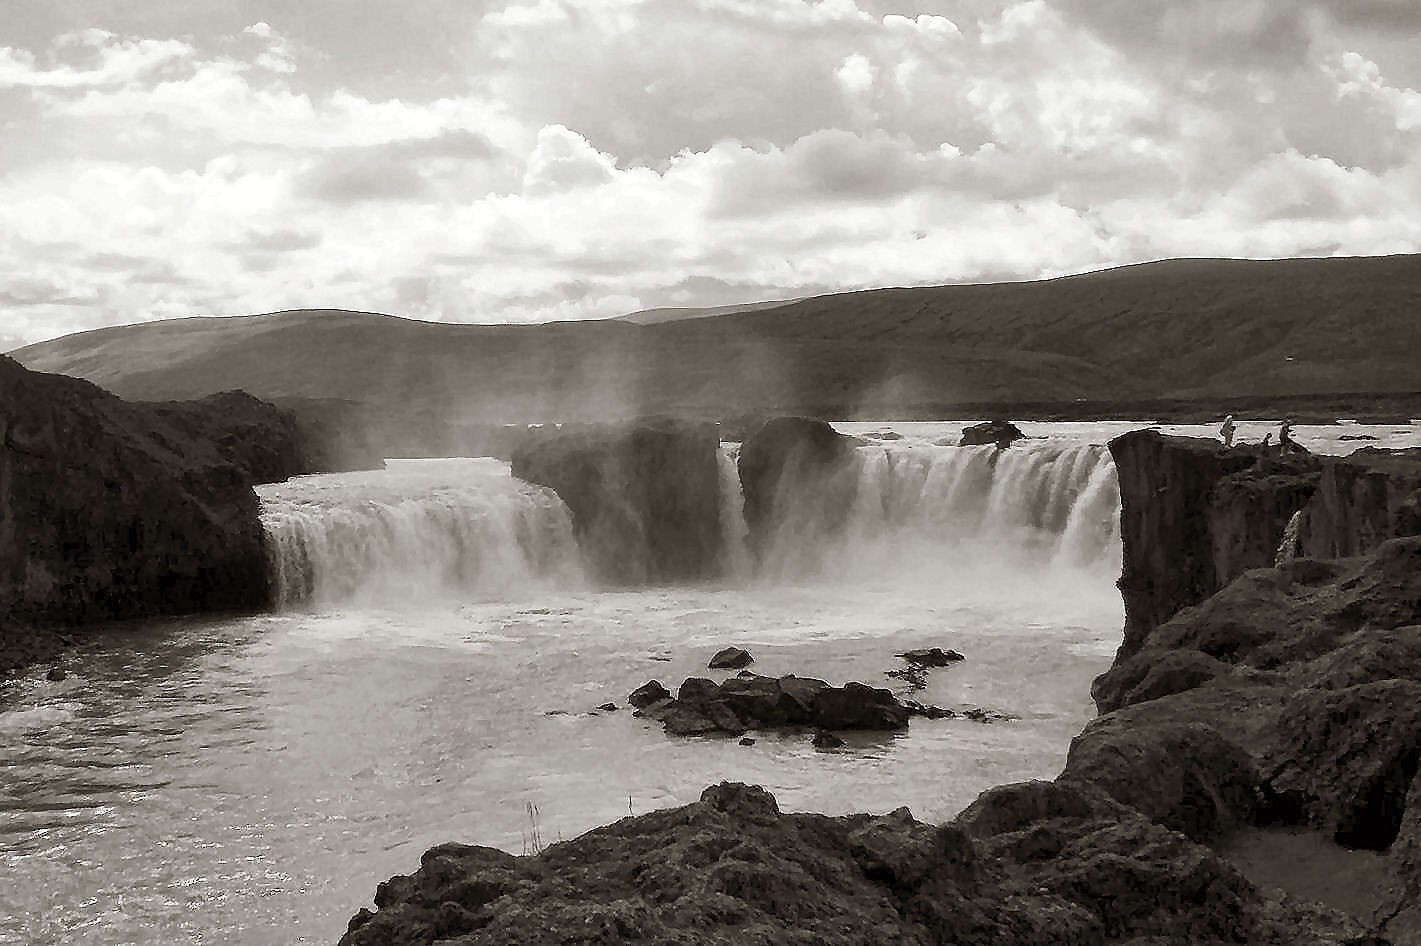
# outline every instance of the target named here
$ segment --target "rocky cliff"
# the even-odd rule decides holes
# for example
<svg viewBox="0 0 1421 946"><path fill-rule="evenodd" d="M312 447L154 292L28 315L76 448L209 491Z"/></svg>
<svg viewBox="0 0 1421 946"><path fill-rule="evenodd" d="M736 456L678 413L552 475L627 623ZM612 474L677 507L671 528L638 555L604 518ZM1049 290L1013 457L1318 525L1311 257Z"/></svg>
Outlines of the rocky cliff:
<svg viewBox="0 0 1421 946"><path fill-rule="evenodd" d="M599 579L623 585L705 578L721 574L724 548L717 427L712 424L668 420L640 422L623 426L584 426L536 430L512 451L511 472L518 478L554 489L569 508L579 544Z"/></svg>
<svg viewBox="0 0 1421 946"><path fill-rule="evenodd" d="M88 623L164 613L260 608L268 603L266 563L254 484L322 470L330 458L310 453L293 416L240 392L215 395L196 402L138 403L124 401L83 380L28 371L13 360L0 357L0 611L7 664L44 650L32 640L35 626Z"/></svg>
<svg viewBox="0 0 1421 946"><path fill-rule="evenodd" d="M1200 603L1249 569L1274 565L1286 526L1294 513L1301 512L1295 555L1330 559L1370 551L1387 539L1421 533L1421 450L1397 451L1364 450L1343 458L1249 446L1223 450L1217 441L1167 436L1151 429L1126 433L1110 443L1122 495L1123 570L1119 583L1127 612L1121 657L1135 653L1149 633L1184 607Z"/></svg>

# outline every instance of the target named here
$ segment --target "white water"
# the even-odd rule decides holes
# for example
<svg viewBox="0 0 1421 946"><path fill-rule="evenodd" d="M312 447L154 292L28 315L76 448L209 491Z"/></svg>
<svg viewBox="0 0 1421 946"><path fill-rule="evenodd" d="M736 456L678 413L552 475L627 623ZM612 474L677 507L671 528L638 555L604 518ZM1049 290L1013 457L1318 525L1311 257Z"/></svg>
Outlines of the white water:
<svg viewBox="0 0 1421 946"><path fill-rule="evenodd" d="M579 586L584 579L567 509L554 492L509 478L506 464L490 459L458 460L389 461L389 470L328 476L309 476L259 488L271 555L275 596L281 608L305 602L328 605L368 604L427 600L430 596L487 597L519 588Z"/></svg>
<svg viewBox="0 0 1421 946"><path fill-rule="evenodd" d="M850 533L811 569L752 574L743 556L724 583L604 592L582 582L563 509L546 492L516 484L496 461L413 461L381 473L309 478L264 490L288 606L273 615L161 620L99 633L66 662L69 679L55 684L37 673L0 691L0 941L20 944L333 943L380 879L414 869L424 848L450 838L521 851L529 802L538 806L544 838L568 837L628 813L692 801L708 783L727 778L767 785L787 810L882 811L908 804L919 817L945 820L992 784L1056 774L1071 738L1090 716L1089 681L1107 666L1120 635L1114 479L1096 447L1122 425L1022 425L1045 440L1001 455L933 446L962 425L899 425L909 439L862 449ZM977 704L1018 714L1020 721L986 726L962 720L915 720L906 734L857 737L846 752L816 753L802 737L762 735L757 745L672 738L627 712L587 714L654 676L671 685L703 670L709 653L730 642L752 650L758 671L887 684L894 653L913 646L955 646L968 660L932 674L921 698L947 706ZM737 527L736 482L723 458L724 522Z"/></svg>

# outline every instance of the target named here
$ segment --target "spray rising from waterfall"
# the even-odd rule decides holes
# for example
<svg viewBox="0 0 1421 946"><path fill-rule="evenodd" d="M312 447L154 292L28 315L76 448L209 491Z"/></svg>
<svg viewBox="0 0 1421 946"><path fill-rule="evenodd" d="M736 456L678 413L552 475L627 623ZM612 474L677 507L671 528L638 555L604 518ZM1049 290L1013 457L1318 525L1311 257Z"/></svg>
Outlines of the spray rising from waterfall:
<svg viewBox="0 0 1421 946"><path fill-rule="evenodd" d="M1018 575L1075 572L1101 578L1115 578L1120 569L1120 501L1113 463L1105 446L1045 440L1020 444L1003 451L993 446L961 447L902 442L861 447L856 451L851 490L836 482L831 488L851 497L845 510L814 496L797 496L764 545L760 574L775 578L915 573L935 581L970 575L973 581L1013 573Z"/></svg>
<svg viewBox="0 0 1421 946"><path fill-rule="evenodd" d="M306 602L322 604L408 602L435 597L497 597L538 585L575 586L583 581L583 568L567 509L554 492L509 478L506 465L492 460L393 461L388 471L299 478L259 489L275 599L279 608Z"/></svg>
<svg viewBox="0 0 1421 946"><path fill-rule="evenodd" d="M730 581L768 581L917 579L974 593L1001 587L1021 588L1049 577L1080 576L1110 593L1120 565L1119 497L1113 464L1104 446L1043 440L1009 448L936 446L915 441L861 447L831 495L813 496L793 482L780 485L798 498L801 513L774 524L757 561L750 554L734 445L723 445L718 459L724 572ZM434 597L498 598L535 588L556 589L582 586L586 578L569 511L553 491L511 478L506 464L493 460L395 461L387 471L308 477L259 488L277 606L407 603Z"/></svg>

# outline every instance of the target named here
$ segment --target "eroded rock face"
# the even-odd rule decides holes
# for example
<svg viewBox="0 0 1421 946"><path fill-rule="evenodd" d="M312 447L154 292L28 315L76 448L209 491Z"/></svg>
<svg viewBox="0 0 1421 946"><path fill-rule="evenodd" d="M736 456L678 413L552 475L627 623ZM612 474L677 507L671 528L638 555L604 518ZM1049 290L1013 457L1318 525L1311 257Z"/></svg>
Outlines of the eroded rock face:
<svg viewBox="0 0 1421 946"><path fill-rule="evenodd" d="M253 484L319 470L307 454L290 415L237 391L196 401L152 404L126 402L85 381L28 371L10 359L0 357L0 598L9 619L40 623L84 623L163 613L258 609L270 603L262 534Z"/></svg>
<svg viewBox="0 0 1421 946"><path fill-rule="evenodd" d="M705 578L719 575L723 554L718 456L719 438L715 424L669 421L642 421L628 426L544 429L529 436L512 454L512 475L554 489L570 509L577 538L599 579L620 585Z"/></svg>
<svg viewBox="0 0 1421 946"><path fill-rule="evenodd" d="M1421 448L1401 451L1386 451L1369 448L1354 452L1345 458L1325 462L1315 495L1306 507L1300 532L1300 553L1312 558L1337 558L1367 553L1391 537L1421 534L1421 518L1418 514L1418 505L1421 501Z"/></svg>
<svg viewBox="0 0 1421 946"><path fill-rule="evenodd" d="M1123 568L1119 584L1125 602L1126 622L1121 656L1128 656L1141 646L1146 635L1183 608L1203 601L1247 569L1270 566L1288 520L1313 494L1319 474L1317 462L1304 455L1275 456L1257 448L1237 447L1225 452L1217 442L1166 436L1149 429L1117 437L1109 446L1117 469L1122 501Z"/></svg>
<svg viewBox="0 0 1421 946"><path fill-rule="evenodd" d="M817 542L842 530L857 490L856 439L840 434L824 421L800 417L776 417L764 423L744 441L737 461L744 501L744 514L752 553L762 562L786 551L782 545L791 544L798 553L811 556Z"/></svg>

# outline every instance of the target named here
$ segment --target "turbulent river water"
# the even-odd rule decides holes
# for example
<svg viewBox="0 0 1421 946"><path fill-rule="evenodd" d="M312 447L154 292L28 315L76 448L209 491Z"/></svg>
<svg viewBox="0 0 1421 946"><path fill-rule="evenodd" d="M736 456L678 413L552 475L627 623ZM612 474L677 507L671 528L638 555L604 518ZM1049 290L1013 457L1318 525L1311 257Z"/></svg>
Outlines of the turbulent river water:
<svg viewBox="0 0 1421 946"><path fill-rule="evenodd" d="M387 472L304 478L260 489L283 606L273 614L173 619L104 630L66 661L68 679L52 683L36 672L0 693L0 942L22 944L333 943L381 878L414 869L424 848L451 839L522 852L626 815L694 800L706 785L726 778L763 784L789 809L884 811L907 804L920 819L947 819L990 785L1057 773L1071 738L1090 716L1089 681L1107 667L1120 635L1118 493L1104 441L1135 424L1023 425L1036 438L996 457L994 449L941 446L962 424L891 424L900 437L859 448L860 486L846 539L807 562L789 535L762 568L732 553L724 581L612 592L586 582L566 510L551 492L516 482L498 460L393 461ZM816 752L804 737L763 735L749 748L727 739L674 739L626 711L593 713L652 677L673 685L703 670L711 652L730 643L751 649L759 671L888 684L895 653L916 646L956 647L968 660L932 674L921 699L947 706L978 705L1019 716L1016 721L916 720L904 735L852 737L846 751ZM1348 432L1399 447L1417 442L1415 428L1302 428L1296 436L1315 450L1346 452ZM732 447L723 456L726 528L735 534L740 524ZM887 425L840 425L849 432L879 437ZM1259 440L1265 427L1243 424L1239 437Z"/></svg>

